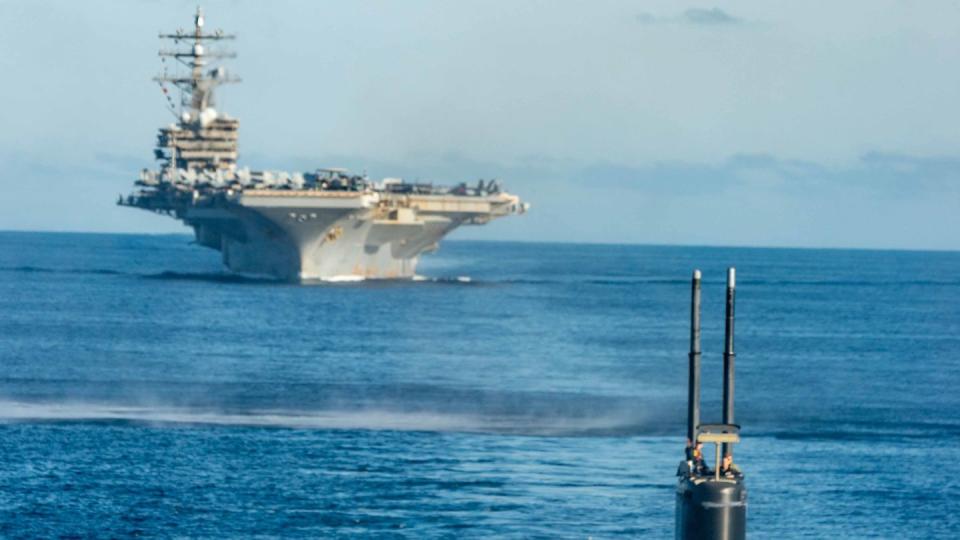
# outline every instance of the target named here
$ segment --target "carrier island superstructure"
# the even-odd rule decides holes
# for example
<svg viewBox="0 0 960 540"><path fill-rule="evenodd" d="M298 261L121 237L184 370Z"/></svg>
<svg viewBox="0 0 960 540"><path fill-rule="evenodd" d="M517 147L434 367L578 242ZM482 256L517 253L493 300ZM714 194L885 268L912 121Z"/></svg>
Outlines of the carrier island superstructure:
<svg viewBox="0 0 960 540"><path fill-rule="evenodd" d="M197 244L221 251L224 264L231 271L291 281L332 279L413 278L420 254L436 250L439 240L460 225L480 225L496 218L525 212L529 206L514 195L504 192L495 180L444 187L389 178L376 182L343 169L329 168L303 172L254 171L237 166L239 121L216 109L214 91L222 84L239 81L214 62L236 54L211 47L236 36L204 29L204 14L198 8L192 30L159 35L181 48L159 51L164 64L173 64L181 73L162 72L155 80L159 83L178 122L159 129L155 157L160 162L159 171L142 170L134 193L119 198L118 204L149 210L176 218L193 228ZM179 107L169 93L176 88L181 92Z"/></svg>

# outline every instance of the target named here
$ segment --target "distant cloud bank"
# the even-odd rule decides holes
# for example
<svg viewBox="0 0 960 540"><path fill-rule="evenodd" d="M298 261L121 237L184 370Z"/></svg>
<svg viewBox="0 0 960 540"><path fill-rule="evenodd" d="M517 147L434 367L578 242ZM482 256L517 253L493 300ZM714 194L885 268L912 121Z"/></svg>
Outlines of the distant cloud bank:
<svg viewBox="0 0 960 540"><path fill-rule="evenodd" d="M903 154L872 152L864 155L855 163L844 166L835 167L811 161L782 159L768 154L736 154L719 164L709 164L693 162L657 162L642 166L631 167L618 164L600 163L583 168L573 180L646 191L663 195L679 195L691 193L714 193L737 186L758 189L773 189L797 196L829 197L838 190L851 189L864 190L876 197L917 197L935 193L960 193L960 159L956 156L914 156Z"/></svg>
<svg viewBox="0 0 960 540"><path fill-rule="evenodd" d="M733 16L718 8L708 9L699 9L693 8L685 11L682 16L685 21L695 24L713 25L736 24L742 21L738 18Z"/></svg>
<svg viewBox="0 0 960 540"><path fill-rule="evenodd" d="M657 16L647 12L642 13L637 16L637 20L644 24L659 24L664 23L700 25L705 26L714 26L735 25L744 22L741 18L734 16L719 8L704 9L702 8L690 8L678 15L672 16Z"/></svg>

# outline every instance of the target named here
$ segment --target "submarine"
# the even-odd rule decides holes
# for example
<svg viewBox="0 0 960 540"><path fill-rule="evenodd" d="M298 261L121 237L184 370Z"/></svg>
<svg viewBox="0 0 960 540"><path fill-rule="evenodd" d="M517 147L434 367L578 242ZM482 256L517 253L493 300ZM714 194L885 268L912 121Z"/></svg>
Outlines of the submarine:
<svg viewBox="0 0 960 540"><path fill-rule="evenodd" d="M698 270L694 271L692 279L688 392L685 459L680 463L677 473L675 525L675 539L680 540L743 540L746 536L747 491L742 471L733 461L733 445L740 442L740 426L734 423L734 313L736 278L736 268L729 268L727 274L725 332L723 360L722 424L701 424L700 419L701 345L700 314L702 273ZM704 444L713 445L713 467L703 455Z"/></svg>

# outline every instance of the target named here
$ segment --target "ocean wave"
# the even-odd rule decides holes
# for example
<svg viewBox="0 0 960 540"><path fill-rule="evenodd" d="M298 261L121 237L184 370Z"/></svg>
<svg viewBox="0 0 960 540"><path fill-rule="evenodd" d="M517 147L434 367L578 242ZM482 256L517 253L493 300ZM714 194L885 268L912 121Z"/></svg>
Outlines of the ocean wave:
<svg viewBox="0 0 960 540"><path fill-rule="evenodd" d="M72 274L109 275L125 275L125 272L112 269L93 269L71 268L62 268L58 269L24 265L26 266L0 267L0 271L4 272L19 273L49 273Z"/></svg>
<svg viewBox="0 0 960 540"><path fill-rule="evenodd" d="M143 274L139 276L148 279L178 281L195 281L217 283L246 284L277 284L284 282L268 278L248 276L240 274L224 272L204 273L179 272L171 271L164 271L156 274Z"/></svg>
<svg viewBox="0 0 960 540"><path fill-rule="evenodd" d="M960 281L952 280L833 280L774 280L752 279L738 279L738 284L744 286L750 285L795 286L866 287L922 286L940 286L949 287L960 286Z"/></svg>

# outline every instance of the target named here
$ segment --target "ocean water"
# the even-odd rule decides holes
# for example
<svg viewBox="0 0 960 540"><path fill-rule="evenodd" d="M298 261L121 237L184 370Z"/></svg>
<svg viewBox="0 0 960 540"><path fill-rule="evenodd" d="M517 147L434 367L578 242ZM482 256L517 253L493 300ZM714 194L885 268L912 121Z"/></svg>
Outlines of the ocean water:
<svg viewBox="0 0 960 540"><path fill-rule="evenodd" d="M704 270L704 421L719 420L724 268L737 265L737 416L745 435L735 454L749 482L748 529L753 538L951 538L960 528L960 253L751 249L470 242L449 241L421 263L421 281L291 285L232 277L221 270L217 253L191 245L187 236L4 233L0 240L0 538L228 537L525 538L672 538L676 463L683 457L689 276L694 267Z"/></svg>

